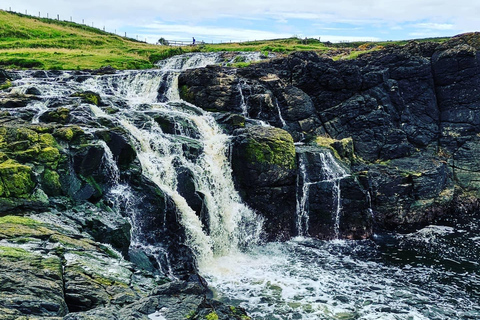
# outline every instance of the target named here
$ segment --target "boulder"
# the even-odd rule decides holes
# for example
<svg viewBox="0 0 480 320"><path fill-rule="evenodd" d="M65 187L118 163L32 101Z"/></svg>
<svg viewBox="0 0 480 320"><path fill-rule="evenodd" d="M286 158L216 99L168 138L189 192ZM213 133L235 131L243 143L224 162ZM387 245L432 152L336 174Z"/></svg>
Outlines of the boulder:
<svg viewBox="0 0 480 320"><path fill-rule="evenodd" d="M265 218L265 229L271 238L287 238L294 233L294 218L292 214L295 210L295 181L297 164L295 154L295 149L292 137L284 130L271 127L254 126L241 130L237 129L232 148L232 167L234 179L243 198L249 205Z"/></svg>

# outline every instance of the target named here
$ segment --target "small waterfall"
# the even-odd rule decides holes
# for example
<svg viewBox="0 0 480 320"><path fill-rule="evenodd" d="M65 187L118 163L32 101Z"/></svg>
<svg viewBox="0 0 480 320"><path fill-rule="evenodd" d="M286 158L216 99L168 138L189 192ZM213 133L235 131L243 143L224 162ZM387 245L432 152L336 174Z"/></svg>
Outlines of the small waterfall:
<svg viewBox="0 0 480 320"><path fill-rule="evenodd" d="M296 217L296 224L298 236L308 236L308 224L309 220L308 207L309 187L311 183L307 181L307 174L306 170L305 161L302 155L300 155L299 160L299 172L297 178Z"/></svg>
<svg viewBox="0 0 480 320"><path fill-rule="evenodd" d="M334 158L331 152L321 153L320 155L323 166L322 167L322 174L325 176L323 181L332 182L332 196L335 206L335 211L334 230L335 238L339 238L340 217L342 208L341 207L341 195L340 180L348 176L344 168L342 168Z"/></svg>
<svg viewBox="0 0 480 320"><path fill-rule="evenodd" d="M280 120L282 125L282 128L285 128L287 125L284 119L283 119L280 107L278 103L278 101L275 97L275 104L278 114Z"/></svg>
<svg viewBox="0 0 480 320"><path fill-rule="evenodd" d="M250 86L248 86L245 80L241 80L237 85L237 88L240 94L241 100L241 102L240 106L242 110L242 115L247 118L249 117L247 101L245 96L244 94L244 90L248 89L248 90L252 91L251 90Z"/></svg>
<svg viewBox="0 0 480 320"><path fill-rule="evenodd" d="M299 236L308 236L309 210L309 204L310 186L317 184L330 183L332 192L331 200L333 203L334 212L332 212L333 220L333 230L335 238L339 238L339 234L341 215L342 210L341 203L341 189L340 184L342 179L349 176L345 169L339 164L330 151L317 151L312 154L319 157L321 164L321 171L315 174L316 179L312 180L309 174L306 162L308 162L306 155L308 153L299 153L299 173L297 179L297 194L296 217L297 232Z"/></svg>

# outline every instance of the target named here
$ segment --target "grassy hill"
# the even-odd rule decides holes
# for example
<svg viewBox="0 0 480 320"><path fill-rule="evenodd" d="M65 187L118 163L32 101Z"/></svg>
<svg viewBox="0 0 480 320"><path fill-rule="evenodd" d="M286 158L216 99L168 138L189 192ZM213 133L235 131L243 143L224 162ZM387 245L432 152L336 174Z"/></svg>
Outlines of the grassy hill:
<svg viewBox="0 0 480 320"><path fill-rule="evenodd" d="M255 51L285 53L302 50L312 50L322 53L327 53L335 58L353 58L364 52L377 49L386 44L392 44L392 42L384 43L368 43L326 44L314 39L303 39L293 38L225 44L201 44L194 46L176 47L153 45L123 37L84 25L71 22L29 16L0 10L0 68L72 69L94 69L108 65L118 69L143 69L153 67L154 62L180 53L196 51L212 52L217 51ZM427 41L443 41L447 38L427 39Z"/></svg>
<svg viewBox="0 0 480 320"><path fill-rule="evenodd" d="M176 52L170 48L148 44L102 31L98 29L75 23L42 18L35 18L28 16L0 11L0 67L9 68L67 69L75 69L98 68L102 66L109 65L119 69L139 69L153 67L151 63Z"/></svg>

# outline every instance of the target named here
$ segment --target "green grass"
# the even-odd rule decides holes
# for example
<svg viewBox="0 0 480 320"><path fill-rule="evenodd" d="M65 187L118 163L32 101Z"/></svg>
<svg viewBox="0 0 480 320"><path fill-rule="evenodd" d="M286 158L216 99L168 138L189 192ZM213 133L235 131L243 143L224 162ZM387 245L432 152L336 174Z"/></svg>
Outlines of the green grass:
<svg viewBox="0 0 480 320"><path fill-rule="evenodd" d="M102 31L98 29L70 22L28 16L6 12L0 10L0 68L18 68L23 69L27 68L44 69L94 69L108 65L118 69L143 69L153 67L153 62L181 53L198 49L194 47L174 48L149 44Z"/></svg>
<svg viewBox="0 0 480 320"><path fill-rule="evenodd" d="M196 51L207 52L230 51L257 51L267 55L271 53L287 54L292 52L305 50L314 51L320 54L325 53L336 59L353 59L363 53L382 48L383 46L395 44L400 45L405 44L409 41L381 42L374 43L366 42L355 42L335 44L323 43L316 39L300 39L296 37L281 39L254 41L238 43L200 44L193 46L175 47L154 45L123 37L91 27L72 22L41 18L0 10L0 68L11 69L52 69L56 70L95 69L109 65L118 69L141 69L152 68L155 62L178 54ZM443 42L450 38L417 39L419 42L427 41ZM242 61L236 61L236 67L244 67L248 65ZM349 48L353 51L346 55L342 48Z"/></svg>

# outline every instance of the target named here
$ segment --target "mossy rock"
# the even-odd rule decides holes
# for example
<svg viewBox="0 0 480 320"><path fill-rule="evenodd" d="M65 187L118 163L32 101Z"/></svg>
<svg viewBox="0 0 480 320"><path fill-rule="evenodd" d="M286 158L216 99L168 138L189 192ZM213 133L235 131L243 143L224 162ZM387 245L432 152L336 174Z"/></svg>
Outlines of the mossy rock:
<svg viewBox="0 0 480 320"><path fill-rule="evenodd" d="M330 149L334 154L337 159L342 160L349 159L347 160L353 161L355 158L353 142L353 138L346 138L339 140L335 139L325 136L317 136L315 139L315 143L320 146Z"/></svg>
<svg viewBox="0 0 480 320"><path fill-rule="evenodd" d="M25 197L29 196L32 192L35 185L34 181L32 179L32 169L25 165L20 164L14 160L10 159L0 163L0 197Z"/></svg>
<svg viewBox="0 0 480 320"><path fill-rule="evenodd" d="M54 147L48 147L41 149L38 156L38 160L45 163L57 162L60 157L60 153L58 149Z"/></svg>
<svg viewBox="0 0 480 320"><path fill-rule="evenodd" d="M63 140L69 142L75 141L78 138L84 135L84 131L78 126L63 126L65 127L57 128L53 133L53 135L58 139ZM83 143L85 142L80 142Z"/></svg>
<svg viewBox="0 0 480 320"><path fill-rule="evenodd" d="M233 146L232 167L234 176L237 181L245 187L287 185L292 184L295 178L297 165L296 158L296 152L293 139L289 133L282 129L277 128L256 126L247 128L233 140Z"/></svg>
<svg viewBox="0 0 480 320"><path fill-rule="evenodd" d="M65 107L59 107L54 110L46 112L40 117L40 120L44 122L53 122L62 124L66 124L68 121L70 117L70 109L69 109Z"/></svg>
<svg viewBox="0 0 480 320"><path fill-rule="evenodd" d="M10 80L6 80L6 81L0 84L0 90L10 89L8 88L12 87L12 84Z"/></svg>
<svg viewBox="0 0 480 320"><path fill-rule="evenodd" d="M182 85L179 89L179 94L181 99L188 102L193 103L194 101L194 96L193 92L190 91L188 86L186 85Z"/></svg>
<svg viewBox="0 0 480 320"><path fill-rule="evenodd" d="M293 139L289 133L283 129L262 127L253 127L248 132L248 136L245 147L246 155L246 160L252 163L256 163L272 165L276 165L283 168L292 169L296 169L295 150Z"/></svg>
<svg viewBox="0 0 480 320"><path fill-rule="evenodd" d="M28 237L42 239L46 239L55 234L55 231L45 227L46 226L42 223L29 218L20 217L14 216L6 216L0 218L0 239L4 239L23 238Z"/></svg>
<svg viewBox="0 0 480 320"><path fill-rule="evenodd" d="M61 234L55 234L55 235L50 236L49 241L59 243L66 247L77 250L87 250L94 251L98 250L93 241L88 239L83 238L81 239L75 239L65 235Z"/></svg>
<svg viewBox="0 0 480 320"><path fill-rule="evenodd" d="M42 188L46 193L46 194L51 196L60 195L62 192L62 186L60 180L60 176L56 171L46 168L43 173L42 176Z"/></svg>
<svg viewBox="0 0 480 320"><path fill-rule="evenodd" d="M97 106L98 106L101 104L101 100L100 95L94 92L90 91L87 91L83 92L78 92L71 95L73 97L78 97L82 98L83 101L87 103L93 104Z"/></svg>

